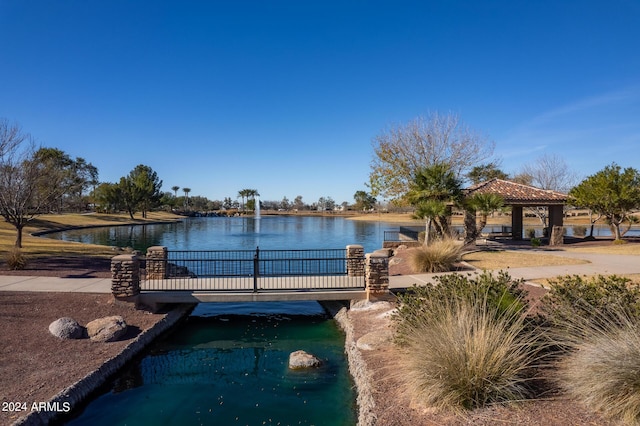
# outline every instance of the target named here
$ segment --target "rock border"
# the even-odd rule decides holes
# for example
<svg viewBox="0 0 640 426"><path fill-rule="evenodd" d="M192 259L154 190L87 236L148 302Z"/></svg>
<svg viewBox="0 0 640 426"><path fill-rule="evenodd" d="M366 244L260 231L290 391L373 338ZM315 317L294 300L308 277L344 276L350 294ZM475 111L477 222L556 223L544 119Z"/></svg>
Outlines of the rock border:
<svg viewBox="0 0 640 426"><path fill-rule="evenodd" d="M375 400L373 396L373 377L360 351L357 347L355 337L353 324L348 314L349 309L341 303L337 302L326 302L320 302L324 308L336 321L345 333L345 352L347 356L350 373L354 381L357 395L358 415L358 426L371 426L376 424L377 420L375 413Z"/></svg>
<svg viewBox="0 0 640 426"><path fill-rule="evenodd" d="M66 388L49 400L49 405L63 407L64 402L71 405L72 409L80 404L92 393L105 383L115 373L150 344L161 334L168 330L192 311L195 305L180 305L170 311L154 325L139 335L118 354L104 362L101 366L70 386ZM15 426L42 426L47 425L62 414L54 411L35 411L11 424Z"/></svg>

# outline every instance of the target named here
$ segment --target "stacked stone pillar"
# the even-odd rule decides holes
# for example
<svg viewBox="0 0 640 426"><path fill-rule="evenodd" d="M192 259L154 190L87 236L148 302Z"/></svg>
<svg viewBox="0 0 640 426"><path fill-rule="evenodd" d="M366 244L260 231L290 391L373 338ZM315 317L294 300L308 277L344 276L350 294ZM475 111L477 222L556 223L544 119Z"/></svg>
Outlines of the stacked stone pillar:
<svg viewBox="0 0 640 426"><path fill-rule="evenodd" d="M146 258L146 270L148 279L167 279L167 262L168 252L167 247L161 246L152 246L147 249Z"/></svg>
<svg viewBox="0 0 640 426"><path fill-rule="evenodd" d="M364 250L363 246L359 245L346 245L347 265L347 275L351 277L365 276L365 259Z"/></svg>
<svg viewBox="0 0 640 426"><path fill-rule="evenodd" d="M387 250L380 250L365 255L365 283L368 295L369 296L382 296L388 294L389 288L389 256Z"/></svg>
<svg viewBox="0 0 640 426"><path fill-rule="evenodd" d="M112 287L111 287L112 293L116 299L128 299L137 296L140 292L140 259L135 255L126 254L113 257L111 261Z"/></svg>

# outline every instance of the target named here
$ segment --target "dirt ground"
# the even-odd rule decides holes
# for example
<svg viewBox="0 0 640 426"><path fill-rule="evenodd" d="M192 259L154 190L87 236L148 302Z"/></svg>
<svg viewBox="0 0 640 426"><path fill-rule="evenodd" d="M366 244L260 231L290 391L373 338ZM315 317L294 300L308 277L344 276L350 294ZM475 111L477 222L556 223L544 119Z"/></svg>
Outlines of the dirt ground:
<svg viewBox="0 0 640 426"><path fill-rule="evenodd" d="M0 425L9 424L30 412L17 412L9 409L8 403L25 403L29 409L33 403L45 402L99 367L105 362L116 355L139 334L163 318L165 314L153 314L120 304L115 304L112 296L108 294L16 292L0 292L0 401L3 405L0 415ZM127 333L120 341L109 343L95 343L88 339L70 340L58 339L49 333L48 326L52 321L65 316L72 317L82 325L98 318L112 315L122 315L129 327ZM50 269L44 269L37 275L54 275ZM86 269L80 268L73 273L84 274ZM66 267L65 273L72 271Z"/></svg>
<svg viewBox="0 0 640 426"><path fill-rule="evenodd" d="M0 402L25 402L29 405L35 402L46 401L87 374L118 353L139 333L159 321L164 315L152 314L115 303L110 295L72 293L34 293L0 292L0 392ZM390 373L400 354L391 343L377 350L363 352L363 356L374 378L377 425L492 425L496 424L517 425L607 425L611 424L561 396L523 403L514 408L499 406L477 411L465 416L458 416L429 413L413 406L399 390L403 388L396 375ZM54 337L48 331L48 325L59 317L70 316L83 325L97 317L120 314L131 327L126 339L112 343L93 343L87 339L64 341ZM109 261L75 258L43 258L39 260L32 259L27 270L19 272L0 270L0 274L15 273L28 275L100 277L109 276ZM378 312L350 312L357 338L370 331L391 326L388 317L381 318ZM8 424L20 417L17 413L0 412L0 424ZM540 294L540 288L532 288L537 298Z"/></svg>

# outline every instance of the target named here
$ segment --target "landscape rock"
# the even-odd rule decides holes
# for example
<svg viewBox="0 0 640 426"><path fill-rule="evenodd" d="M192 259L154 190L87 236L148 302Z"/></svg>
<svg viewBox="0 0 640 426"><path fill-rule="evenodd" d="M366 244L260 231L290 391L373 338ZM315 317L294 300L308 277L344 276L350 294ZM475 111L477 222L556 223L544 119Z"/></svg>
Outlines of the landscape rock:
<svg viewBox="0 0 640 426"><path fill-rule="evenodd" d="M51 334L59 338L64 339L81 339L84 335L85 329L76 321L72 318L68 317L62 317L52 322L49 326L49 330Z"/></svg>
<svg viewBox="0 0 640 426"><path fill-rule="evenodd" d="M312 368L320 366L322 363L322 361L313 355L306 352L302 350L298 350L290 354L289 359L289 369L297 369Z"/></svg>
<svg viewBox="0 0 640 426"><path fill-rule="evenodd" d="M126 333L127 329L127 324L122 316L108 316L110 317L105 317L94 320L88 323L86 327L89 338L93 341L100 342L111 342L116 341Z"/></svg>

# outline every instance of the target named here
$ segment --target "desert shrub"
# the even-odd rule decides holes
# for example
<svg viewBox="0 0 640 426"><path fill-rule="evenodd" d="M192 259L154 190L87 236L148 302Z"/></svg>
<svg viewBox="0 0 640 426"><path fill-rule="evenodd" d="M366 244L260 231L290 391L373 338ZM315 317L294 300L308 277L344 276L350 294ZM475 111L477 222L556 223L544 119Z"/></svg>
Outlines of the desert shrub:
<svg viewBox="0 0 640 426"><path fill-rule="evenodd" d="M526 303L506 273L501 273L497 279L487 272L475 279L453 274L446 276L435 285L412 289L410 293L401 296L401 304L394 318L397 341L405 350L402 372L413 395L421 402L437 408L470 409L493 403L524 399L531 396L534 367L542 361L543 336L537 329L528 325Z"/></svg>
<svg viewBox="0 0 640 426"><path fill-rule="evenodd" d="M588 407L614 420L620 420L628 424L640 424L640 378L638 374L640 370L640 330L638 319L629 317L625 311L617 311L599 321L571 323L572 334L564 337L563 344L568 345L570 350L558 365L557 378L559 385L566 390L568 394Z"/></svg>
<svg viewBox="0 0 640 426"><path fill-rule="evenodd" d="M462 247L454 241L450 239L444 239L435 241L428 246L423 246L412 249L409 253L409 262L413 271L419 273L430 273L451 271L454 264L460 257L462 251Z"/></svg>
<svg viewBox="0 0 640 426"><path fill-rule="evenodd" d="M550 290L543 298L542 310L551 322L561 326L574 323L578 321L599 323L608 322L619 317L620 310L632 318L640 318L640 288L637 283L633 283L630 279L613 275L609 276L600 275L590 278L572 275L549 280Z"/></svg>
<svg viewBox="0 0 640 426"><path fill-rule="evenodd" d="M399 305L394 321L396 325L396 338L400 344L405 333L409 332L419 324L424 316L430 316L436 307L452 300L476 300L480 294L486 299L489 306L498 313L513 310L524 312L528 310L528 303L525 298L525 292L519 287L523 280L513 280L507 272L501 271L496 275L484 270L482 274L474 276L459 274L447 274L434 277L435 285L421 286L414 286L407 289L406 293L398 295Z"/></svg>
<svg viewBox="0 0 640 426"><path fill-rule="evenodd" d="M528 228L524 231L524 235L528 238L535 238L536 236L536 230L533 228Z"/></svg>
<svg viewBox="0 0 640 426"><path fill-rule="evenodd" d="M573 233L573 235L577 237L582 237L586 236L587 231L587 227L583 225L575 225L572 227Z"/></svg>
<svg viewBox="0 0 640 426"><path fill-rule="evenodd" d="M27 259L26 257L19 248L13 248L7 253L6 258L6 262L9 269L16 270L21 270L25 268L27 264Z"/></svg>
<svg viewBox="0 0 640 426"><path fill-rule="evenodd" d="M534 247L540 247L542 243L541 239L537 238L533 237L535 238L531 238L531 246Z"/></svg>

